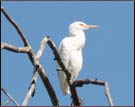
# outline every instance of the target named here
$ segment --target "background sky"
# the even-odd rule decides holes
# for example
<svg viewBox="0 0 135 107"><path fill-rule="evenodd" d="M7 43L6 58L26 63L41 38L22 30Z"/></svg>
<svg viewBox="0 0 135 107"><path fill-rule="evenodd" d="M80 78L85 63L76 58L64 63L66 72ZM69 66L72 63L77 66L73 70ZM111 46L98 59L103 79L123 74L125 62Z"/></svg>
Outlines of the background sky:
<svg viewBox="0 0 135 107"><path fill-rule="evenodd" d="M85 32L86 36L86 44L83 50L83 55L84 61L82 70L79 75L78 79L86 79L84 78L97 79L104 81L108 81L110 85L110 90L114 104L119 106L126 105L133 105L134 98L133 95L133 80L134 76L133 68L134 70L133 61L133 20L133 2L117 2L111 1L107 2L103 1L99 2L100 1L87 1L81 2L83 1L62 2L58 1L48 2L26 2L24 1L20 2L13 1L9 2L2 2L2 5L9 14L18 24L20 26L35 52L36 53L39 47L41 39L48 34L55 43L58 48L60 42L64 37L68 35L68 28L69 24L75 21L82 21L88 24L93 24L101 26L99 29L92 29ZM33 67L26 54L20 54L2 50L1 55L1 84L18 102L21 105L25 96L31 81ZM60 88L58 77L56 70L56 62L53 60L54 56L48 45L45 50L43 55L40 60L41 63L45 69L47 75L55 91L61 105L71 105L71 100L70 95L63 96ZM108 101L105 95L104 87L100 86L92 85L86 85L81 88L77 88L78 94L83 100L84 104L82 105L90 106L95 105L97 106L104 105L108 106ZM2 14L1 19L1 40L16 46L22 47L23 43L18 35L16 31L13 27L6 19ZM36 88L36 92L34 97L30 99L28 105L41 105L39 106L48 105L52 105L48 96L48 94L39 76L38 77ZM6 98L2 92L2 105ZM8 104L13 106L13 103Z"/></svg>

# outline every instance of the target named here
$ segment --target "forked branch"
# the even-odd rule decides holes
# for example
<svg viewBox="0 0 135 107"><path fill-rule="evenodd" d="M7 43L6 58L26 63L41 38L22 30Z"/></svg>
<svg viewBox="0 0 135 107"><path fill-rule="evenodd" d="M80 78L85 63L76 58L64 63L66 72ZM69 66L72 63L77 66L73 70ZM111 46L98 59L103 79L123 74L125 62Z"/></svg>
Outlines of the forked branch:
<svg viewBox="0 0 135 107"><path fill-rule="evenodd" d="M29 43L27 39L22 31L16 23L8 14L4 9L5 8L1 7L1 10L4 15L7 19L13 26L17 31L23 42L25 47L23 48L18 48L14 46L10 45L7 45L5 42L4 44L2 43L1 49L5 49L16 52L23 53L25 51L27 54L30 60L34 67L38 72L46 89L47 89L47 91L52 103L54 106L58 106L59 104L57 97L53 88L49 81L48 77L47 77L44 69L37 58L37 57L34 53L34 52ZM28 101L31 97L33 93L30 93L30 94L26 94L26 96L24 100L25 103L22 103L26 105ZM35 87L35 85L33 88L33 85L32 85L29 90L31 90L32 87L32 91ZM28 52L26 52L26 50L24 49L28 48ZM29 93L29 91L27 92Z"/></svg>
<svg viewBox="0 0 135 107"><path fill-rule="evenodd" d="M15 99L2 87L1 90L8 98L8 99L3 106L4 106L10 102L11 100L16 106L20 106L19 105Z"/></svg>
<svg viewBox="0 0 135 107"><path fill-rule="evenodd" d="M86 79L82 79L84 80L77 80L74 82L74 86L77 87L81 87L86 84L91 84L104 86L105 88L105 92L110 106L114 106L111 96L109 87L109 83L107 82L102 81L98 80Z"/></svg>
<svg viewBox="0 0 135 107"><path fill-rule="evenodd" d="M36 55L35 55L33 50L30 45L27 39L20 28L19 27L16 23L7 13L4 9L2 6L1 9L2 12L11 24L14 26L22 40L24 44L24 47L17 47L10 44L5 43L1 42L1 49L5 49L13 52L22 53L27 53L30 60L34 67L34 70L31 83L28 91L26 95L22 104L22 106L26 106L31 97L34 95L35 89L38 74L38 72L46 89L53 105L55 106L59 106L59 103L57 97L53 88L45 72L45 70L41 64L40 64L39 60L42 55L46 45L47 43L51 49L52 50L56 60L59 65L64 73L66 74L68 83L70 87L71 95L71 96L73 100L73 105L76 106L81 106L81 101L80 103L79 98L77 92L76 87L81 87L85 84L89 84L100 85L105 87L105 90L108 101L110 105L110 106L114 106L111 96L109 88L109 83L107 82L96 80L84 79L86 80L78 80L73 83L70 82L70 79L71 75L68 70L67 70L62 62L57 49L54 43L49 37L49 36L43 38L43 39L41 42L40 47ZM9 98L5 104L9 103L11 99L18 107L20 105L5 91L2 87L1 89Z"/></svg>

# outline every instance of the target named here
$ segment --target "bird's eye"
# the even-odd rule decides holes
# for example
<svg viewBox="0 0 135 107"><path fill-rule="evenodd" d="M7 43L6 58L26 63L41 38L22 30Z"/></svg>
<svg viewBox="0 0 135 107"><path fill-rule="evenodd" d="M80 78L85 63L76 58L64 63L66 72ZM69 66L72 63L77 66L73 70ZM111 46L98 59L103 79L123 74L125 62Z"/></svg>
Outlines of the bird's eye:
<svg viewBox="0 0 135 107"><path fill-rule="evenodd" d="M85 25L81 23L81 24L78 25L83 26Z"/></svg>

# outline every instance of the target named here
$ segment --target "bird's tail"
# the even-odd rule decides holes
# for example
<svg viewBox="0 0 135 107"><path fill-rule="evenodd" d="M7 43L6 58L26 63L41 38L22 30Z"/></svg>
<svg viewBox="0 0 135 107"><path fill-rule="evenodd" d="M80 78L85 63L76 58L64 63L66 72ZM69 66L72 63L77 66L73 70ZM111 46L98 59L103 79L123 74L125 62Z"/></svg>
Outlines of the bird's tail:
<svg viewBox="0 0 135 107"><path fill-rule="evenodd" d="M67 80L66 73L65 75L64 71L60 70L58 70L58 74L60 83L61 89L64 95L69 94L70 94L70 90Z"/></svg>

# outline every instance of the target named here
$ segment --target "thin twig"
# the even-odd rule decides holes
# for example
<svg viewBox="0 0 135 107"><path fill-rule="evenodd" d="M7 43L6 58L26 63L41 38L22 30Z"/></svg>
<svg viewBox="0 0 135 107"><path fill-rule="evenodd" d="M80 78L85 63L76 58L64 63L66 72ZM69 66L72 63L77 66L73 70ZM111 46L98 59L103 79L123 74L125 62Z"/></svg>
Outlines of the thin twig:
<svg viewBox="0 0 135 107"><path fill-rule="evenodd" d="M109 87L109 83L107 82L105 82L105 90L108 101L110 105L110 106L114 106L114 104L112 100Z"/></svg>
<svg viewBox="0 0 135 107"><path fill-rule="evenodd" d="M48 43L48 38L45 36L42 40L40 44L40 47L36 55L36 59L40 59L40 58L42 55L45 48L47 41Z"/></svg>
<svg viewBox="0 0 135 107"><path fill-rule="evenodd" d="M3 88L1 86L1 89L7 97L11 100L12 100L12 101L16 106L20 106L19 105L15 99Z"/></svg>
<svg viewBox="0 0 135 107"><path fill-rule="evenodd" d="M10 44L1 42L1 49L5 49L9 51L11 51L19 53L27 53L31 50L30 49L29 47L17 47Z"/></svg>
<svg viewBox="0 0 135 107"><path fill-rule="evenodd" d="M7 99L7 101L1 106L6 106L11 100L12 99Z"/></svg>

